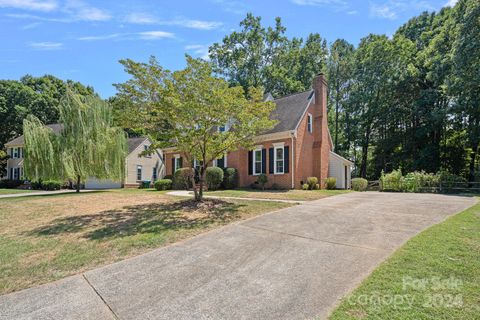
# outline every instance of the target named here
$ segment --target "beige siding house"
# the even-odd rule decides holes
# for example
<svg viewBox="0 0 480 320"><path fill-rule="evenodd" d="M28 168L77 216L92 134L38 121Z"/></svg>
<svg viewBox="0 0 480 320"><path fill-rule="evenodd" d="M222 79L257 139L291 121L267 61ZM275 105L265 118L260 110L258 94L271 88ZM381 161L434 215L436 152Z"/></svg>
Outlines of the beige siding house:
<svg viewBox="0 0 480 320"><path fill-rule="evenodd" d="M146 137L128 138L128 154L126 158L126 175L123 181L100 180L93 177L88 178L85 184L85 189L105 189L127 187L137 187L141 181L149 181L153 182L165 176L165 167L161 150L156 150L152 155L141 155L142 152L149 148L152 142ZM5 144L9 158L7 161L7 167L6 178L14 180L24 179L23 170L24 142L23 136L19 136ZM63 127L59 124L47 125L56 133L60 132Z"/></svg>

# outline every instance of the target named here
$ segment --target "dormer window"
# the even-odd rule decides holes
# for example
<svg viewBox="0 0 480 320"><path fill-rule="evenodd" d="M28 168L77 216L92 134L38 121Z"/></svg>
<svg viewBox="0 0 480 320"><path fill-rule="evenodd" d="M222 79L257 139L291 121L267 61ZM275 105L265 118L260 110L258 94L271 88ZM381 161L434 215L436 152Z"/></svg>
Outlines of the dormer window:
<svg viewBox="0 0 480 320"><path fill-rule="evenodd" d="M307 117L307 129L309 133L312 133L313 131L313 118L311 114L309 113Z"/></svg>
<svg viewBox="0 0 480 320"><path fill-rule="evenodd" d="M225 132L226 130L226 126L224 125L225 126L220 126L218 129L219 132Z"/></svg>

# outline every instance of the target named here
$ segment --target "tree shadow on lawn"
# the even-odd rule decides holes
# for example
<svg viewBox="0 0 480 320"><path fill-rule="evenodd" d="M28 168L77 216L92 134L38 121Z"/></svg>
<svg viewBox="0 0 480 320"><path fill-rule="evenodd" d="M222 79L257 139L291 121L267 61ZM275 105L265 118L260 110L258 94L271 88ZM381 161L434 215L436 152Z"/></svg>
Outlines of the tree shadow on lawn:
<svg viewBox="0 0 480 320"><path fill-rule="evenodd" d="M228 202L216 199L209 199L199 203L190 199L172 203L160 204L149 204L129 206L114 210L109 210L94 214L58 218L48 224L30 231L27 235L34 236L44 236L77 233L84 233L83 237L90 240L106 240L119 237L129 236L141 233L159 233L184 229L192 229L204 227L214 223L222 224L235 219L238 215L238 211L243 205Z"/></svg>

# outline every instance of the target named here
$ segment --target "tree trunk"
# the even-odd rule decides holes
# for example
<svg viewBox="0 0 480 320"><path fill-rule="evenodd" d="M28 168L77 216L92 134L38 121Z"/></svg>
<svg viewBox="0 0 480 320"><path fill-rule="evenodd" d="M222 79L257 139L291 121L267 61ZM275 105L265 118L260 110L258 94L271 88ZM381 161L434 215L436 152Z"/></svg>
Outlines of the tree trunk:
<svg viewBox="0 0 480 320"><path fill-rule="evenodd" d="M365 140L365 141L362 147L362 159L361 166L360 175L362 178L366 178L367 172L368 151L369 145L370 133L371 129L369 124L366 129Z"/></svg>
<svg viewBox="0 0 480 320"><path fill-rule="evenodd" d="M80 181L81 183L80 178L80 177L78 174L77 178L76 187L76 192L79 193L80 191Z"/></svg>
<svg viewBox="0 0 480 320"><path fill-rule="evenodd" d="M338 151L338 130L339 106L338 98L337 96L337 100L335 104L335 134L334 149L337 153Z"/></svg>

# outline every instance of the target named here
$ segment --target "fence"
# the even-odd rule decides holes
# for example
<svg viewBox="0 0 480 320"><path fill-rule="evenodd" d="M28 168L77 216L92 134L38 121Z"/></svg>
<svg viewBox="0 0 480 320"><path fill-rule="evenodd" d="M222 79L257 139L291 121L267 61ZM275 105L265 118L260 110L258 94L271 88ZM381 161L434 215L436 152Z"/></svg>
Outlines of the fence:
<svg viewBox="0 0 480 320"><path fill-rule="evenodd" d="M403 179L400 181L373 181L369 182L369 190L391 191L404 192L412 192L435 193L463 193L480 194L480 182L465 182L451 181L427 182L420 185L407 179Z"/></svg>

